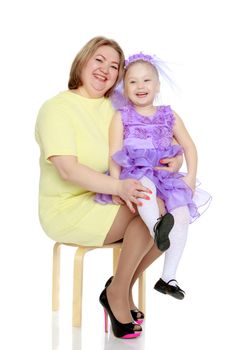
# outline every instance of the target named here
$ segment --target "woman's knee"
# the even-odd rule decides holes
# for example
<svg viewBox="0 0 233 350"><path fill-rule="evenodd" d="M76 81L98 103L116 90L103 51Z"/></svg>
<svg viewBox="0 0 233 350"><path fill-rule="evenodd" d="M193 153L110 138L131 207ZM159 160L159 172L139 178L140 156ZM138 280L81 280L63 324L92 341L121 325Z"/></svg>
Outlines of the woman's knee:
<svg viewBox="0 0 233 350"><path fill-rule="evenodd" d="M143 244L147 244L152 247L154 245L154 241L151 236L149 232L148 228L140 216L137 216L129 225L127 229L126 234L127 236L131 236L133 240L137 240L139 243L139 241Z"/></svg>
<svg viewBox="0 0 233 350"><path fill-rule="evenodd" d="M108 233L107 235L104 243L107 244L111 242L114 242L123 238L127 228L131 221L138 215L137 213L133 214L128 208L127 206L120 206L119 210Z"/></svg>

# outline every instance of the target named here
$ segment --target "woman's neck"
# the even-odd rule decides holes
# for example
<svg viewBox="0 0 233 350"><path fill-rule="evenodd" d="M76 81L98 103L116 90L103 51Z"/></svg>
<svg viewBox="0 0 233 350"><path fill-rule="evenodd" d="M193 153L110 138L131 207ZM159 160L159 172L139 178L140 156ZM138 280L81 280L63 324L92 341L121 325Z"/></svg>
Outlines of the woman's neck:
<svg viewBox="0 0 233 350"><path fill-rule="evenodd" d="M91 99L97 99L105 97L101 95L101 96L96 95L92 94L94 95L89 94L85 88L82 87L84 86L82 86L78 87L77 89L75 89L71 91L83 97Z"/></svg>

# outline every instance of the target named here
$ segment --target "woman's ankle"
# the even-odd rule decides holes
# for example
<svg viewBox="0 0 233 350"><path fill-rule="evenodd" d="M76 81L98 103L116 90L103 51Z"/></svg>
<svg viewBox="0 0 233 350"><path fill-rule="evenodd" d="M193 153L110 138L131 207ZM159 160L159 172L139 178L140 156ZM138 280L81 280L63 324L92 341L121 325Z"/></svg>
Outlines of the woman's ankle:
<svg viewBox="0 0 233 350"><path fill-rule="evenodd" d="M129 300L130 310L133 310L137 308L134 302L133 297L132 288L129 293Z"/></svg>

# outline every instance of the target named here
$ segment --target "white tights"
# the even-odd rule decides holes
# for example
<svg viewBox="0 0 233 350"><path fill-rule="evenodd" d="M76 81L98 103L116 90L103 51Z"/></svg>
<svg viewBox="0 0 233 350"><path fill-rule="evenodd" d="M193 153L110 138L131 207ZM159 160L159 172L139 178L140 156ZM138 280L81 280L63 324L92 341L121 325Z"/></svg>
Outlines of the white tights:
<svg viewBox="0 0 233 350"><path fill-rule="evenodd" d="M183 206L184 207L179 207L175 209L171 212L174 217L174 225L169 235L170 243L170 248L165 252L165 256L163 269L162 278L165 282L167 282L172 279L176 279L176 271L179 263L186 243L189 223L189 211L187 207ZM176 283L171 282L174 286Z"/></svg>
<svg viewBox="0 0 233 350"><path fill-rule="evenodd" d="M140 181L143 185L144 186L148 188L152 191L152 194L149 194L150 198L150 200L148 200L140 198L140 202L142 203L142 206L138 206L137 208L140 216L145 223L148 228L151 235L154 239L154 233L153 229L155 224L160 216L156 196L157 191L155 186L153 182L148 178L144 176L140 180Z"/></svg>
<svg viewBox="0 0 233 350"><path fill-rule="evenodd" d="M176 279L176 272L179 263L186 243L189 223L189 211L187 207L183 206L175 209L171 212L174 217L174 225L169 235L170 243L170 248L165 252L165 256L163 269L162 278L165 282L167 282L172 279ZM156 196L157 191L155 185L151 180L144 176L140 180L143 185L151 190L150 200L140 199L143 204L142 206L138 206L138 210L139 214L147 226L152 237L154 237L154 233L153 229L155 224L157 220L160 216ZM171 284L176 284L175 282L171 282Z"/></svg>

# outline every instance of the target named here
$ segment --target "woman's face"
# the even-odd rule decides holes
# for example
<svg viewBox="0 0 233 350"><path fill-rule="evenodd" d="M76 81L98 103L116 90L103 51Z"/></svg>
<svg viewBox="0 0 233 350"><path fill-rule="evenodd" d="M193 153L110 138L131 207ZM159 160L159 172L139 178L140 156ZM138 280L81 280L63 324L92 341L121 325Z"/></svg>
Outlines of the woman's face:
<svg viewBox="0 0 233 350"><path fill-rule="evenodd" d="M83 85L78 88L79 92L84 96L90 98L96 98L103 97L108 90L113 86L117 79L118 75L120 58L118 52L110 46L100 46L93 55L87 62L83 69L81 77Z"/></svg>

